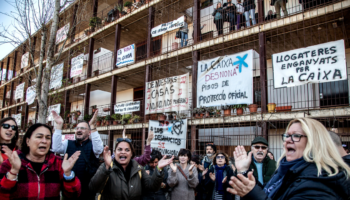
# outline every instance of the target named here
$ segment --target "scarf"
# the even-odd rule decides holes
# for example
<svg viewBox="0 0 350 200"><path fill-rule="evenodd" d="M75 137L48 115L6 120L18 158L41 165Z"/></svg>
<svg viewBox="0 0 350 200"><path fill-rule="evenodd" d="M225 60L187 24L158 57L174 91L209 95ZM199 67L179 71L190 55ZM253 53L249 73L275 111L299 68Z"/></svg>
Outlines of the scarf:
<svg viewBox="0 0 350 200"><path fill-rule="evenodd" d="M270 198L278 191L282 184L284 176L289 170L291 171L297 168L306 162L303 158L303 157L300 158L289 162L285 159L287 158L285 157L281 160L280 165L275 174L266 185L264 188L264 191Z"/></svg>
<svg viewBox="0 0 350 200"><path fill-rule="evenodd" d="M206 162L210 164L212 163L212 159L210 159L206 154L206 157L205 155L203 159L204 161L205 162Z"/></svg>
<svg viewBox="0 0 350 200"><path fill-rule="evenodd" d="M222 195L224 194L224 190L222 181L224 177L223 178L223 173L226 167L226 163L223 167L217 167L219 166L215 165L216 174L215 172L216 180L215 178L216 182L216 191L218 191L218 193Z"/></svg>

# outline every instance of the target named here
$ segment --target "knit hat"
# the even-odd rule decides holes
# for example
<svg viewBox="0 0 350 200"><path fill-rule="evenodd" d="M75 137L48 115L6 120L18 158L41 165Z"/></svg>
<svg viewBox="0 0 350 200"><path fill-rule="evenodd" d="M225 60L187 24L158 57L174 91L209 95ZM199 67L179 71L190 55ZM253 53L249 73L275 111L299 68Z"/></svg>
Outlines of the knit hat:
<svg viewBox="0 0 350 200"><path fill-rule="evenodd" d="M268 143L266 139L260 136L256 137L251 143L251 145L258 144L256 143L261 143L267 145L268 147Z"/></svg>

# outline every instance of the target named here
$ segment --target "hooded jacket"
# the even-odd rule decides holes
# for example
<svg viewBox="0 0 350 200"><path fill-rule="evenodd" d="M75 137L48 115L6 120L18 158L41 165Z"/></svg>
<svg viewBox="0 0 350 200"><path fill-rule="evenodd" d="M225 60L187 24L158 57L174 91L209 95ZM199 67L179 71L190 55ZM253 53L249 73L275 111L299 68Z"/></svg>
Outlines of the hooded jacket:
<svg viewBox="0 0 350 200"><path fill-rule="evenodd" d="M142 200L142 191L159 191L164 175L163 170L161 173L157 168L152 176L148 175L142 167L136 161L132 159L131 164L130 178L128 182L125 178L122 169L115 165L107 171L105 163L101 164L95 175L94 175L89 184L89 189L97 193L103 191L100 199L109 200Z"/></svg>
<svg viewBox="0 0 350 200"><path fill-rule="evenodd" d="M348 199L350 196L350 178L347 178L344 171L340 171L337 175L329 176L323 171L321 175L317 176L317 168L315 164L307 162L294 170L289 170L286 174L283 179L282 184L278 191L270 198L266 195L263 189L257 184L247 195L242 198L242 200L254 199L255 200L282 200L286 199L293 200L305 199L324 200L333 200Z"/></svg>

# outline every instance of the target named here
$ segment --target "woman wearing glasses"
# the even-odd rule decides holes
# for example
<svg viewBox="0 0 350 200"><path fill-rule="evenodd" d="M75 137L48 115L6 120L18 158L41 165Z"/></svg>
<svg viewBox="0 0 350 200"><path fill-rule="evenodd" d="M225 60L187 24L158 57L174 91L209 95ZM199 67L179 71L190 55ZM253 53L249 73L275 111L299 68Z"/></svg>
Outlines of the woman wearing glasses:
<svg viewBox="0 0 350 200"><path fill-rule="evenodd" d="M104 149L103 153L104 163L100 166L98 170L91 180L89 186L90 190L92 191L101 193L101 199L136 200L140 200L142 197L142 191L157 191L160 189L164 174L163 168L171 163L173 159L165 159L165 156L160 160L152 176L148 175L142 166L141 166L133 159L135 156L135 151L131 139L125 138L118 138L115 150L115 158L112 160L111 153L107 145Z"/></svg>
<svg viewBox="0 0 350 200"><path fill-rule="evenodd" d="M211 166L210 167L206 177L205 178L205 188L209 191L210 191L208 196L207 199L214 200L231 200L233 199L233 195L231 195L228 191L227 193L227 188L230 187L229 182L231 176L234 176L234 173L232 169L229 164L229 159L227 154L223 153L217 153L214 157L213 161L213 165Z"/></svg>
<svg viewBox="0 0 350 200"><path fill-rule="evenodd" d="M278 162L278 168L274 175L264 188L259 185L250 171L248 171L251 158L246 153L242 146L237 147L234 153L238 175L239 176L231 178L230 185L235 189L227 189L231 194L237 194L245 199L274 199L272 200L281 199L318 199L347 199L350 195L350 169L342 159L326 128L319 122L313 119L307 118L293 119L287 126L286 133L282 135L283 145L283 153Z"/></svg>
<svg viewBox="0 0 350 200"><path fill-rule="evenodd" d="M0 122L0 145L1 151L0 156L0 165L7 159L7 155L5 154L4 149L15 150L17 149L17 145L16 144L18 140L18 135L19 135L18 131L18 127L16 122L15 119L11 117L6 117L8 118L1 119Z"/></svg>
<svg viewBox="0 0 350 200"><path fill-rule="evenodd" d="M67 197L76 198L80 195L81 189L81 185L79 179L75 177L75 175L72 169L80 154L80 151L76 152L68 159L67 153L63 160L50 151L51 146L52 132L51 128L44 124L40 124L38 123L31 126L25 134L21 146L21 150L16 151L12 151L6 148L5 153L9 158L3 162L0 168L0 199L9 199L13 200L26 199L60 199L62 193Z"/></svg>

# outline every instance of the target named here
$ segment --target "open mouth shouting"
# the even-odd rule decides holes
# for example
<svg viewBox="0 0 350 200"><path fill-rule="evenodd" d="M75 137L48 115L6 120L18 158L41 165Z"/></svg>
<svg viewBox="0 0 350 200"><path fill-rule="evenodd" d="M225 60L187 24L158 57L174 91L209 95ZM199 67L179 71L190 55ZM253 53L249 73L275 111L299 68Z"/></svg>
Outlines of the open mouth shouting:
<svg viewBox="0 0 350 200"><path fill-rule="evenodd" d="M14 134L11 132L13 131L9 132L7 132L6 131L5 136L10 139L12 138Z"/></svg>
<svg viewBox="0 0 350 200"><path fill-rule="evenodd" d="M119 156L120 163L121 162L126 162L127 160L127 156L123 155Z"/></svg>

